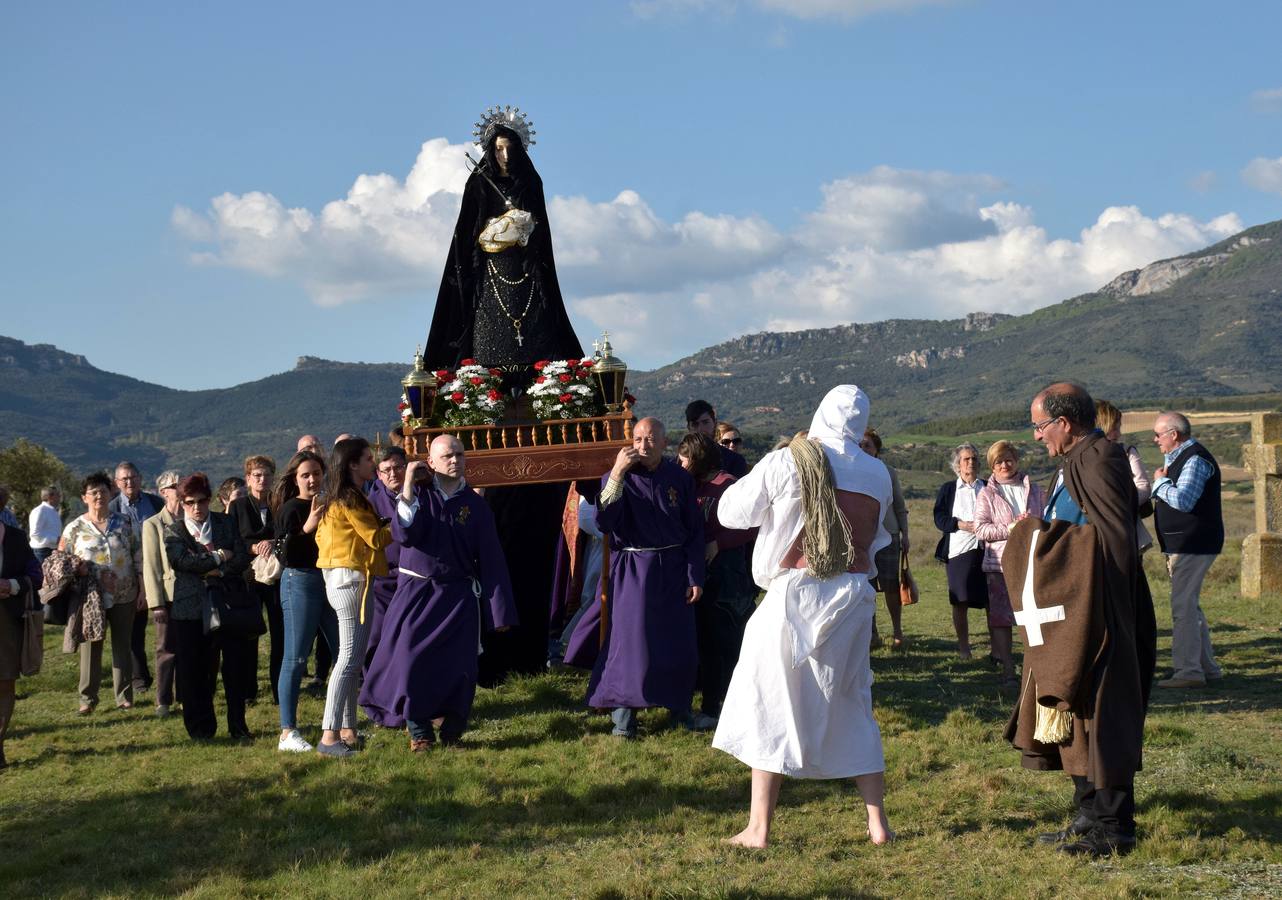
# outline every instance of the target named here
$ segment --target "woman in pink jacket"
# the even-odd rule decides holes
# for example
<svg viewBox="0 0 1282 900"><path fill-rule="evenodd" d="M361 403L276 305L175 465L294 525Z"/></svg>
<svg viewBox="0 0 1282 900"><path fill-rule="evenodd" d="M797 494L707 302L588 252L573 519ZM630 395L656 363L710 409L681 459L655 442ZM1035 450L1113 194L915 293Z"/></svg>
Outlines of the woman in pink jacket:
<svg viewBox="0 0 1282 900"><path fill-rule="evenodd" d="M989 447L986 456L992 475L976 500L975 534L986 546L982 567L986 574L989 594L987 616L993 657L1002 665L1002 686L1017 686L1012 649L1013 610L1002 571L1002 555L1012 524L1031 515L1040 518L1043 514L1046 497L1043 489L1018 469L1019 452L1011 441L1001 440Z"/></svg>

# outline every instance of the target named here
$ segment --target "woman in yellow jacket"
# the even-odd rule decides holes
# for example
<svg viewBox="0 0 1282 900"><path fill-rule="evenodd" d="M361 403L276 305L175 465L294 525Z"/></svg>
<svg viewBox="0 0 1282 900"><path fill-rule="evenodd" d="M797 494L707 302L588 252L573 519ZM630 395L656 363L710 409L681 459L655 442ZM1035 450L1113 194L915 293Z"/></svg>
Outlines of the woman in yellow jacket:
<svg viewBox="0 0 1282 900"><path fill-rule="evenodd" d="M323 514L315 533L318 550L317 565L324 577L328 603L337 612L339 645L329 682L323 721L323 734L316 750L324 756L344 757L353 755L358 744L356 726L358 681L369 635L368 587L372 578L388 574L384 549L391 541L390 530L366 498L361 487L375 477L375 462L368 442L360 438L342 439L335 445L327 478L327 490Z"/></svg>

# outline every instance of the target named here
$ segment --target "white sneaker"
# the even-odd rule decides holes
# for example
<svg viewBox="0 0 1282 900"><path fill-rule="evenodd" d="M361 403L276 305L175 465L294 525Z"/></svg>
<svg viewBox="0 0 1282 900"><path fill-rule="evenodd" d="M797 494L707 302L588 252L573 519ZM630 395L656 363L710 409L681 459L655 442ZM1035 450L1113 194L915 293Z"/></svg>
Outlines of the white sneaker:
<svg viewBox="0 0 1282 900"><path fill-rule="evenodd" d="M279 740L278 745L278 751L287 752L305 753L314 750L314 747L302 737L298 730L294 729L289 731L287 735Z"/></svg>

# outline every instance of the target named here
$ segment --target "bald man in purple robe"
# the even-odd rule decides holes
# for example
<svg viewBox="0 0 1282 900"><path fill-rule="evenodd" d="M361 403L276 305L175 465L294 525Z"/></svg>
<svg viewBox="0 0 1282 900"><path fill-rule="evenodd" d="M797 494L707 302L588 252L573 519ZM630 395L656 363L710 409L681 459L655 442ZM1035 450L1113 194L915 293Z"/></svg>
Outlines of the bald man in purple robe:
<svg viewBox="0 0 1282 900"><path fill-rule="evenodd" d="M426 751L437 740L432 721L440 718L440 742L455 745L465 730L475 696L481 630L503 631L518 623L509 576L489 506L466 484L463 446L452 434L435 437L429 451L432 480L415 485L423 460L409 462L391 528L394 540L401 545L397 586L383 619L381 638L368 667L359 701L371 720L386 727L408 727L413 752Z"/></svg>
<svg viewBox="0 0 1282 900"><path fill-rule="evenodd" d="M689 727L698 662L694 605L701 597L705 571L703 527L693 480L677 463L662 456L667 443L663 422L647 417L635 425L632 446L621 449L611 473L604 477L597 518L598 527L609 538L611 595L605 638L588 686L588 706L612 711L615 737L635 738L637 709L667 707L677 723Z"/></svg>

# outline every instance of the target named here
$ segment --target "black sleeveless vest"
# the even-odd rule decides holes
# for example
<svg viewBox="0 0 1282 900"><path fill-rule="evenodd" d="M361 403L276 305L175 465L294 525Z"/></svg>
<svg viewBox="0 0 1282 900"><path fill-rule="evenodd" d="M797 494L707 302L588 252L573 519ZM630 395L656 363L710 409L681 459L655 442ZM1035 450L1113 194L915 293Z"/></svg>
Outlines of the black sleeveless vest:
<svg viewBox="0 0 1282 900"><path fill-rule="evenodd" d="M1185 449L1168 467L1167 476L1173 481L1178 481L1180 472L1188 460L1195 456L1201 457L1211 465L1212 473L1194 506L1188 513L1177 510L1155 496L1153 500L1159 542L1163 553L1219 554L1223 548L1224 534L1221 506L1221 474L1218 464L1210 452L1199 443Z"/></svg>

